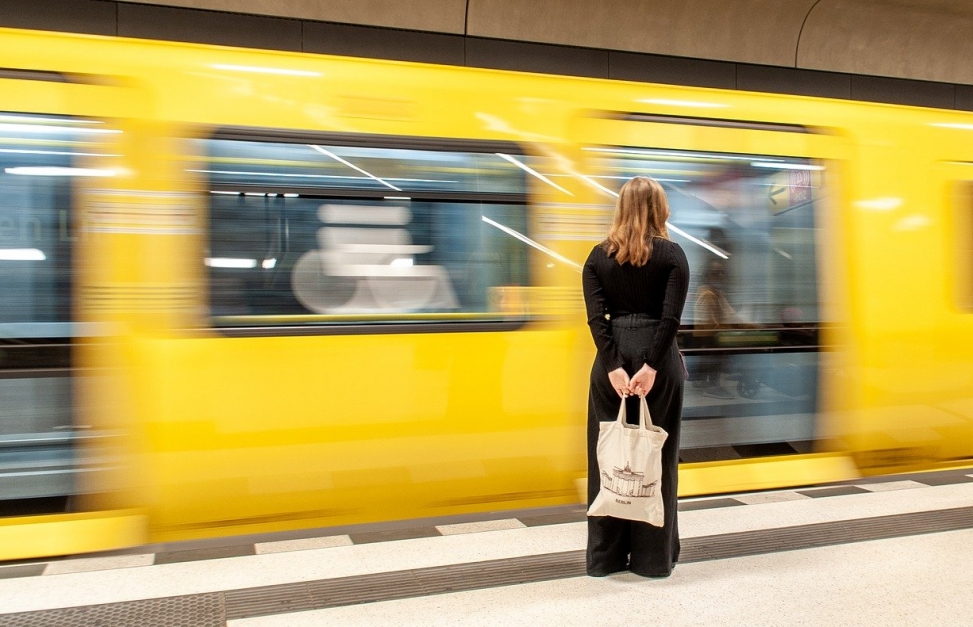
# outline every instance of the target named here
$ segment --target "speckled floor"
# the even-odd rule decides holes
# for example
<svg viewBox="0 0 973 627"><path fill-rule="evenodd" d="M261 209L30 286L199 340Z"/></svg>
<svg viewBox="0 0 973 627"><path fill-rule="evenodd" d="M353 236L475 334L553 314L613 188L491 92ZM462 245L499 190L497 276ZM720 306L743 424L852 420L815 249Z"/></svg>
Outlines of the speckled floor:
<svg viewBox="0 0 973 627"><path fill-rule="evenodd" d="M973 529L680 564L668 580L646 580L626 573L599 580L581 577L390 601L230 621L233 627L328 625L508 625L729 625L973 625L973 568ZM28 576L15 572L28 566L4 566L9 578L0 575L0 615L192 595L516 558L583 550L586 531L583 521L532 526L511 519L439 525L434 536L358 544L349 535L257 542L235 557L164 563L150 554L76 558L36 565L44 572ZM887 478L880 485L844 486L687 500L681 503L680 526L685 539L714 537L756 530L773 530L878 517L969 508L973 503L973 475L963 471L917 479Z"/></svg>
<svg viewBox="0 0 973 627"><path fill-rule="evenodd" d="M572 625L697 627L714 626L852 626L872 627L891 626L956 627L973 623L973 568L973 529L830 547L679 565L668 580L652 580L625 573L602 579L584 577L377 603L229 621L230 627L405 626L568 626Z"/></svg>

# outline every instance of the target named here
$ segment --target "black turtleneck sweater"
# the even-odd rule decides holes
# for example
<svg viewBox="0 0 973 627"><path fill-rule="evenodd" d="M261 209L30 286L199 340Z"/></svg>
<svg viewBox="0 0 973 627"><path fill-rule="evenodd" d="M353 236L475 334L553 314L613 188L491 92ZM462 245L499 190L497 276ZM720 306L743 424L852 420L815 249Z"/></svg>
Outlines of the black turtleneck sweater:
<svg viewBox="0 0 973 627"><path fill-rule="evenodd" d="M662 238L654 238L651 258L644 266L636 267L629 263L619 264L600 244L594 247L584 264L582 280L589 325L596 347L608 372L623 366L624 362L617 349L611 330L611 319L628 314L645 314L661 321L651 345L645 347L642 360L657 371L675 339L688 291L689 273L688 263L684 252L678 244Z"/></svg>

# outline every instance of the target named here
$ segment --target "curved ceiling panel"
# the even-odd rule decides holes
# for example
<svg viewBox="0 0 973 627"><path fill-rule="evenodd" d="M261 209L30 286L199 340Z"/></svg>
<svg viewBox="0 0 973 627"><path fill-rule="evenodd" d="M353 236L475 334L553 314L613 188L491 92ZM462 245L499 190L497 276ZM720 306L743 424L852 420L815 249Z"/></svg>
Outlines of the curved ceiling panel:
<svg viewBox="0 0 973 627"><path fill-rule="evenodd" d="M973 66L961 60L973 58L973 4L966 0L913 0L909 2L892 2L880 0L821 0L810 12L799 43L796 65L802 68L957 83L973 83Z"/></svg>
<svg viewBox="0 0 973 627"><path fill-rule="evenodd" d="M469 0L467 35L537 42L793 67L801 27L815 0L735 0L731 2L724 0L599 0Z"/></svg>
<svg viewBox="0 0 973 627"><path fill-rule="evenodd" d="M330 0L326 2L309 2L305 0L121 0L130 3L175 6L179 7L292 18L458 34L463 34L465 28L466 0Z"/></svg>

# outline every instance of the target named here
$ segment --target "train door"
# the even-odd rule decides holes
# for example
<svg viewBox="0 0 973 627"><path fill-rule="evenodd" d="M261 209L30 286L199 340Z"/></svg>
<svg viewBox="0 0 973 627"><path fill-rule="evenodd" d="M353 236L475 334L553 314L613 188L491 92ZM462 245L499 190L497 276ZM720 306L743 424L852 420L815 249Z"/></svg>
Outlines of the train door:
<svg viewBox="0 0 973 627"><path fill-rule="evenodd" d="M838 175L844 149L841 140L802 126L681 117L655 113L611 112L577 122L577 141L583 146L585 179L610 202L626 179L639 175L654 177L666 188L671 208L669 236L682 246L690 262L691 282L678 339L688 368L680 458L684 465L681 493L716 492L843 478L853 471L846 459L824 458L812 471L806 460L825 449L826 427L821 418L830 401L822 396L822 378L827 376L825 348L837 341L840 293L836 270L838 247L821 235L841 192ZM778 466L773 472L754 472L757 465L771 461ZM801 470L786 470L795 459L801 459Z"/></svg>
<svg viewBox="0 0 973 627"><path fill-rule="evenodd" d="M953 153L958 157L955 161L937 164L934 180L938 183L945 203L929 203L929 208L943 207L940 241L930 247L942 251L943 273L932 273L941 277L944 307L930 307L928 314L934 317L927 345L936 349L916 365L929 376L917 386L923 404L935 408L923 422L935 436L935 458L943 460L965 460L973 456L973 384L970 379L970 346L973 339L973 159L969 159L968 140L969 125L959 124L951 128L949 124L934 130L950 136L948 141L940 141L942 146L954 145ZM934 215L902 219L934 228L939 221Z"/></svg>
<svg viewBox="0 0 973 627"><path fill-rule="evenodd" d="M77 496L85 490L82 475L91 469L80 462L81 441L100 436L78 402L80 382L90 370L79 357L78 346L96 337L95 327L84 325L77 297L82 232L79 202L82 188L90 181L109 181L119 172L119 156L109 147L121 130L116 122L127 98L124 91L84 77L45 71L1 69L0 74L0 524L0 560L111 548L127 544L132 538L113 523L89 525L86 531L71 525L87 517L78 511ZM37 515L56 514L42 532Z"/></svg>

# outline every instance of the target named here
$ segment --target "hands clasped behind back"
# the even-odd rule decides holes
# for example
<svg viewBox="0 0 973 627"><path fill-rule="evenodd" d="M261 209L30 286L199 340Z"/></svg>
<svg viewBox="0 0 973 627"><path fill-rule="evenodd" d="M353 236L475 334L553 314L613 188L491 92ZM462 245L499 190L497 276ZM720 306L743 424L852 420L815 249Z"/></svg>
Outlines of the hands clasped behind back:
<svg viewBox="0 0 973 627"><path fill-rule="evenodd" d="M608 373L610 382L613 388L620 397L624 398L629 395L636 395L643 397L649 393L654 385L656 374L656 370L650 368L646 363L642 367L634 376L630 377L623 368L618 368Z"/></svg>

